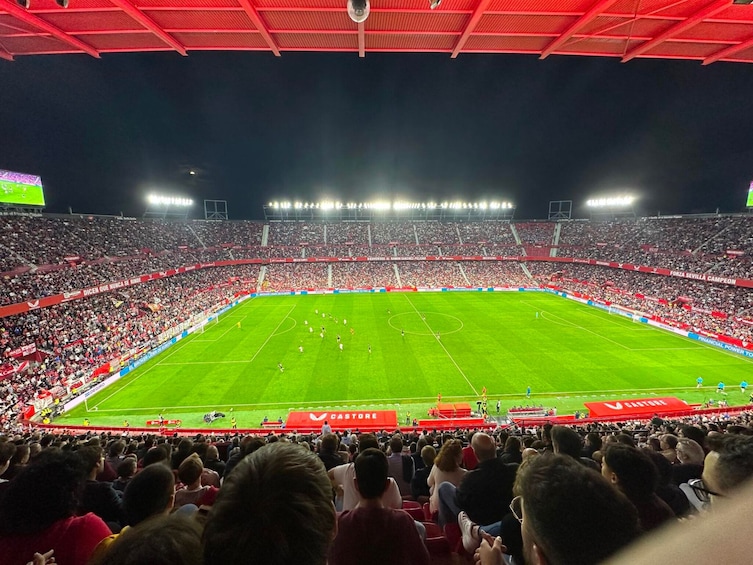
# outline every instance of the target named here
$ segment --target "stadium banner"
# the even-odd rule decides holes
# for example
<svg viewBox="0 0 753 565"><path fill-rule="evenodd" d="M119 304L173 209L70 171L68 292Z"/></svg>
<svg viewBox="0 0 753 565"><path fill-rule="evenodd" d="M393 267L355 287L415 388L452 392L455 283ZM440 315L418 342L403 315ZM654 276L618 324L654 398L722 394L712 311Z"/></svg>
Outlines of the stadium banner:
<svg viewBox="0 0 753 565"><path fill-rule="evenodd" d="M593 418L623 415L629 417L640 415L646 415L659 414L687 410L691 407L684 401L675 397L666 397L662 398L644 398L584 403L584 405L589 411L589 417Z"/></svg>
<svg viewBox="0 0 753 565"><path fill-rule="evenodd" d="M341 431L357 429L361 430L370 429L394 429L398 426L396 410L375 410L371 411L359 410L351 411L294 411L289 413L286 423L286 429L305 430L320 430L326 420L333 430Z"/></svg>
<svg viewBox="0 0 753 565"><path fill-rule="evenodd" d="M733 344L727 343L708 337L691 332L689 332L688 337L702 342L749 358L753 358L753 353L752 344L745 342L747 346L747 349Z"/></svg>
<svg viewBox="0 0 753 565"><path fill-rule="evenodd" d="M37 352L36 344L35 343L24 345L7 353L9 357L16 359L32 355Z"/></svg>
<svg viewBox="0 0 753 565"><path fill-rule="evenodd" d="M117 373L106 379L100 383L94 386L82 394L70 400L64 404L64 411L68 411L83 403L90 397L100 391L103 390L118 380L121 375Z"/></svg>

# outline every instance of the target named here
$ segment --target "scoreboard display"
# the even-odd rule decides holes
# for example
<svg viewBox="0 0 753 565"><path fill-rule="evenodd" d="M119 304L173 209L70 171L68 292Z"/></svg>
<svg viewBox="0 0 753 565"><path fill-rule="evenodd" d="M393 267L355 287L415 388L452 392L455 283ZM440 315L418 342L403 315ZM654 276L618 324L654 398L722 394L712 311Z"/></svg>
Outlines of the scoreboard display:
<svg viewBox="0 0 753 565"><path fill-rule="evenodd" d="M9 171L0 169L0 204L27 206L36 206L43 207L45 204L43 188L40 176L33 175Z"/></svg>

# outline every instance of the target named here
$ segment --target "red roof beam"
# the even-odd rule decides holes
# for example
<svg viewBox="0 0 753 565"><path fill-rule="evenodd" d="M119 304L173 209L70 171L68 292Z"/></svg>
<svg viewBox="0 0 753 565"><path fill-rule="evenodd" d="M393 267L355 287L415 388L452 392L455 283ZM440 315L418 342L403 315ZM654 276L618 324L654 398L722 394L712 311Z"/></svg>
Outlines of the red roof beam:
<svg viewBox="0 0 753 565"><path fill-rule="evenodd" d="M598 0L589 10L574 22L558 37L549 44L542 52L540 59L544 59L554 52L560 47L576 33L591 22L605 10L617 1L615 0Z"/></svg>
<svg viewBox="0 0 753 565"><path fill-rule="evenodd" d="M252 21L275 56L280 57L280 50L265 24L262 20L257 10L250 0L238 0L247 15Z"/></svg>
<svg viewBox="0 0 753 565"><path fill-rule="evenodd" d="M365 27L364 22L358 22L358 42L359 58L365 58Z"/></svg>
<svg viewBox="0 0 753 565"><path fill-rule="evenodd" d="M76 49L84 52L96 58L100 58L99 52L90 45L67 33L43 19L21 7L13 0L0 0L0 7L15 18L23 22L33 26L50 34L57 39Z"/></svg>
<svg viewBox="0 0 753 565"><path fill-rule="evenodd" d="M476 7L461 36L456 43L451 55L451 58L456 58L470 37L476 27L491 1L492 0L480 0Z"/></svg>
<svg viewBox="0 0 753 565"><path fill-rule="evenodd" d="M109 0L141 25L147 29L183 56L187 56L187 52L185 47L173 37L162 29L154 20L137 8L127 0Z"/></svg>
<svg viewBox="0 0 753 565"><path fill-rule="evenodd" d="M753 46L753 38L746 40L741 43L727 47L709 56L703 60L702 65L708 65L722 59L724 59L736 53L747 49Z"/></svg>
<svg viewBox="0 0 753 565"><path fill-rule="evenodd" d="M651 40L644 43L638 46L626 54L622 59L623 63L643 54L667 40L691 28L706 19L711 17L719 12L728 8L732 5L732 0L716 0L694 13L683 21L672 26Z"/></svg>

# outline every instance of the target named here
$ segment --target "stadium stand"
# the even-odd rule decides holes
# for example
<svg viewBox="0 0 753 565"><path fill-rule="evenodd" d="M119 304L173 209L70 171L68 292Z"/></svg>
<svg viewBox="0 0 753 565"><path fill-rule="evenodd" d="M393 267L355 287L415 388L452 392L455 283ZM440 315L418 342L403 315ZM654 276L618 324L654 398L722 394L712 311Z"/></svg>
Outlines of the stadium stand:
<svg viewBox="0 0 753 565"><path fill-rule="evenodd" d="M76 393L106 361L135 355L165 340L184 324L244 293L276 290L377 287L542 287L574 293L631 309L673 325L749 344L753 341L753 296L750 277L753 248L753 215L637 218L606 221L516 222L439 222L435 221L327 222L172 221L73 215L1 215L0 226L0 346L3 352L0 386L0 425L13 426L27 403L41 391ZM15 353L24 347L35 349L20 372Z"/></svg>

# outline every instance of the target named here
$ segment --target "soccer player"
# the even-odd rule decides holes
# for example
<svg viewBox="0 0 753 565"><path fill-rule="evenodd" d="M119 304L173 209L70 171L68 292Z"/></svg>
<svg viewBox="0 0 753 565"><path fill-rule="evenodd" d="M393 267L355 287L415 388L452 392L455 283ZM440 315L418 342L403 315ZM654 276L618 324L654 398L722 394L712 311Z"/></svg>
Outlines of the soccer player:
<svg viewBox="0 0 753 565"><path fill-rule="evenodd" d="M436 336L438 340L441 340L441 332L437 332L437 335Z"/></svg>
<svg viewBox="0 0 753 565"><path fill-rule="evenodd" d="M535 318L538 319L539 319L539 314L538 310L535 314Z"/></svg>
<svg viewBox="0 0 753 565"><path fill-rule="evenodd" d="M526 398L530 398L531 394L531 389L530 385L529 385L526 390Z"/></svg>
<svg viewBox="0 0 753 565"><path fill-rule="evenodd" d="M304 322L304 325L308 325L308 321L306 319Z"/></svg>
<svg viewBox="0 0 753 565"><path fill-rule="evenodd" d="M237 421L234 415L232 418L231 416L231 428L233 429L237 429Z"/></svg>
<svg viewBox="0 0 753 565"><path fill-rule="evenodd" d="M341 341L339 344L339 348L342 353L343 350L343 344Z"/></svg>
<svg viewBox="0 0 753 565"><path fill-rule="evenodd" d="M314 332L312 331L314 331L312 326L309 326L309 332L312 333Z"/></svg>
<svg viewBox="0 0 753 565"><path fill-rule="evenodd" d="M300 353L303 353L304 350L302 345L299 345L299 349L298 347Z"/></svg>
<svg viewBox="0 0 753 565"><path fill-rule="evenodd" d="M496 405L496 411L498 415L500 412L501 407L501 403L500 400L497 400Z"/></svg>
<svg viewBox="0 0 753 565"><path fill-rule="evenodd" d="M481 393L482 396L486 396L487 394L487 387L483 385Z"/></svg>
<svg viewBox="0 0 753 565"><path fill-rule="evenodd" d="M747 388L748 384L747 381L743 380L740 384L741 393L744 394L746 393Z"/></svg>
<svg viewBox="0 0 753 565"><path fill-rule="evenodd" d="M341 341L341 337L338 333L337 335L337 342L340 343Z"/></svg>
<svg viewBox="0 0 753 565"><path fill-rule="evenodd" d="M236 325L238 329L241 329L241 321L238 321Z"/></svg>
<svg viewBox="0 0 753 565"><path fill-rule="evenodd" d="M90 427L90 420L88 418L84 418L83 425L88 427L89 425Z"/></svg>
<svg viewBox="0 0 753 565"><path fill-rule="evenodd" d="M697 388L701 388L703 384L703 379L700 375L696 380L697 386Z"/></svg>
<svg viewBox="0 0 753 565"><path fill-rule="evenodd" d="M724 394L725 385L723 381L720 381L717 386L717 393L722 394Z"/></svg>
<svg viewBox="0 0 753 565"><path fill-rule="evenodd" d="M441 393L438 393L437 398L437 404L441 403L441 399L442 397Z"/></svg>
<svg viewBox="0 0 753 565"><path fill-rule="evenodd" d="M123 423L123 427L125 428L129 428L130 426L130 424L128 420L126 418Z"/></svg>
<svg viewBox="0 0 753 565"><path fill-rule="evenodd" d="M285 372L284 371L284 367L282 363L278 363L278 367L281 373Z"/></svg>
<svg viewBox="0 0 753 565"><path fill-rule="evenodd" d="M371 346L369 343L368 346L368 352L370 356L372 352L372 350Z"/></svg>
<svg viewBox="0 0 753 565"><path fill-rule="evenodd" d="M165 421L164 417L162 413L160 413L158 417L159 421L159 426L161 427L163 426Z"/></svg>
<svg viewBox="0 0 753 565"><path fill-rule="evenodd" d="M404 339L405 335L404 329L401 329L401 335Z"/></svg>
<svg viewBox="0 0 753 565"><path fill-rule="evenodd" d="M350 334L353 335L354 335L355 331L354 328L351 327L350 330Z"/></svg>
<svg viewBox="0 0 753 565"><path fill-rule="evenodd" d="M344 317L343 321L343 325L347 325L347 321Z"/></svg>

